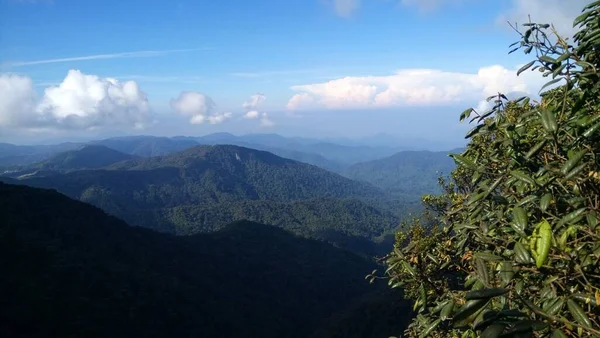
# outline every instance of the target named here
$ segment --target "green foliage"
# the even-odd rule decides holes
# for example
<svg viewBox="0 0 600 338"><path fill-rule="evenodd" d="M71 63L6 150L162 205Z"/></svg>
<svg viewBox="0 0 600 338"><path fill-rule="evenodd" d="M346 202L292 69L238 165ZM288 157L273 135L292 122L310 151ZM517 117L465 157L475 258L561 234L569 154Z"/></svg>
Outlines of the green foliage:
<svg viewBox="0 0 600 338"><path fill-rule="evenodd" d="M324 320L336 312L353 307L372 292L380 292L372 289L364 279L364 273L373 269L374 264L351 253L318 241L300 238L278 228L245 221L233 223L216 232L192 236L174 236L128 225L90 205L70 199L54 191L0 183L0 264L2 271L0 282L0 337L28 337L306 337L318 327L328 323Z"/></svg>
<svg viewBox="0 0 600 338"><path fill-rule="evenodd" d="M217 230L236 220L251 220L280 227L306 237L318 238L367 255L384 254L375 238L399 225L399 213L409 211L407 203L390 199L387 194L369 185L357 182L314 166L282 158L267 152L234 146L198 146L181 152L159 157L143 158L117 163L104 170L87 170L51 175L27 177L19 181L32 186L55 189L71 197L95 205L133 225L147 227L160 231L186 235Z"/></svg>
<svg viewBox="0 0 600 338"><path fill-rule="evenodd" d="M600 0L587 6L574 23L581 26L572 45L554 31L554 36L547 35L548 24L528 23L514 51L522 48L528 54L535 50L536 59L522 68L519 73L531 68L552 79L541 89L553 88L542 93L541 102L533 102L528 97L510 101L502 94L490 98L496 104L491 111L480 113L471 108L461 114L460 120L470 119L477 124L466 136L471 139L466 151L452 155L458 166L448 184L443 182L444 193L439 196L425 196L423 201L429 212L424 218L407 224L407 231L398 235L394 249L385 259L387 278L391 286L404 288L418 314L405 333L410 337L563 337L567 336L594 337L600 336L600 208L600 93L598 44L600 37Z"/></svg>

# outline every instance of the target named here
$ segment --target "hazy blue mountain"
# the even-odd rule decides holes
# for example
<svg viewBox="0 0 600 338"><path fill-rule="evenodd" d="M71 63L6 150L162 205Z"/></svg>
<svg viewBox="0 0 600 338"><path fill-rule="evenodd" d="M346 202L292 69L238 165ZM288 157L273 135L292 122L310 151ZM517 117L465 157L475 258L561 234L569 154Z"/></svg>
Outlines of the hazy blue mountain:
<svg viewBox="0 0 600 338"><path fill-rule="evenodd" d="M386 191L395 195L412 196L419 198L424 194L439 192L438 177L442 175L448 176L455 167L454 160L448 156L448 151L441 152L419 151L404 151L385 158L356 164L347 169L344 173L345 176L357 180L369 183Z"/></svg>
<svg viewBox="0 0 600 338"><path fill-rule="evenodd" d="M129 136L125 137L113 138L89 142L90 144L101 145L117 150L123 153L139 156L147 157L164 155L193 147L198 145L198 143L190 139L174 139L166 137L144 136Z"/></svg>

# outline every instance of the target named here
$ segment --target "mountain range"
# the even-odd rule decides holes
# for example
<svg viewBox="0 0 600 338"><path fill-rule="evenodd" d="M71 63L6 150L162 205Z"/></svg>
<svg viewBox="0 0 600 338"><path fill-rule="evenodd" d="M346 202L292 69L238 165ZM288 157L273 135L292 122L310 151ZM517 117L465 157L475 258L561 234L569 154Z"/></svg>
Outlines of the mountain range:
<svg viewBox="0 0 600 338"><path fill-rule="evenodd" d="M369 260L319 241L300 238L278 228L247 221L234 222L213 233L188 236L174 236L139 227L133 227L93 206L69 198L52 190L0 183L0 264L3 268L0 289L3 293L0 309L0 337L236 337L321 337L328 332L339 332L345 320L363 317L366 305L399 295L368 284L363 277L375 266ZM374 307L368 314L383 320L399 313L410 314L409 305L400 299L393 308ZM347 337L375 337L377 331L366 325ZM404 325L407 319L396 319L395 326L380 327L379 331L399 330L398 323Z"/></svg>

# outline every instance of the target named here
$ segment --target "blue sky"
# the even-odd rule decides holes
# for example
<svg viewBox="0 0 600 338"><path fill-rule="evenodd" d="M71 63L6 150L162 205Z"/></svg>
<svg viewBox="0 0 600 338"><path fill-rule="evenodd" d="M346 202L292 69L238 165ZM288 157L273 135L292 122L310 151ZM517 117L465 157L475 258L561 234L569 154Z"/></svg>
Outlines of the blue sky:
<svg viewBox="0 0 600 338"><path fill-rule="evenodd" d="M568 7L554 0L504 0L285 0L166 1L162 0L0 0L0 64L6 93L16 91L10 96L36 101L28 106L18 102L0 111L0 140L18 141L51 135L79 135L92 129L94 133L120 132L167 134L201 134L215 131L258 132L265 130L286 134L356 136L379 132L424 134L424 120L433 118L440 129L430 137L457 139L467 126L456 126L457 116L466 107L477 104L487 91L529 89L538 83L536 79L514 78L514 68L530 60L520 54L507 55L508 45L518 38L507 26L504 19L522 20L527 13L566 26L573 18L573 4ZM135 95L121 108L105 78L118 78L117 89L122 90L124 82L133 81L146 96ZM43 125L14 117L16 106L35 110L32 119L47 121ZM103 88L114 104L108 108L97 107L103 96L89 97L90 88ZM61 84L72 70L79 70L78 80L68 88L57 87L46 98L44 90ZM33 98L15 80L17 76L30 79L37 98ZM143 129L129 129L142 121L131 110L140 110L145 119L154 121ZM72 93L75 85L90 86L78 96ZM74 123L60 122L69 114L82 118ZM126 111L127 118L113 116ZM431 69L424 74L413 70Z"/></svg>

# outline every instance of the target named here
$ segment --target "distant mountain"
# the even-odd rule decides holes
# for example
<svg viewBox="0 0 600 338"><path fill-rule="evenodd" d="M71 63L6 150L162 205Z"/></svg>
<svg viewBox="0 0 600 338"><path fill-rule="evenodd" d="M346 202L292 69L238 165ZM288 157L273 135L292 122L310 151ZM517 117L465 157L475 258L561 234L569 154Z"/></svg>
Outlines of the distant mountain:
<svg viewBox="0 0 600 338"><path fill-rule="evenodd" d="M69 170L92 169L102 168L122 161L132 160L138 157L137 156L126 154L104 146L98 145L86 145L78 149L57 154L46 160L32 166L42 169L53 170Z"/></svg>
<svg viewBox="0 0 600 338"><path fill-rule="evenodd" d="M384 232L397 227L400 215L412 206L392 201L387 194L372 186L352 180L311 165L279 157L271 153L242 147L241 146L197 146L177 153L116 163L103 170L89 170L42 176L28 176L18 181L31 186L56 189L69 196L92 204L135 225L149 227L160 231L181 234L189 234L216 230L233 220L252 219L281 227L302 235L321 239L368 254L373 253L372 240Z"/></svg>
<svg viewBox="0 0 600 338"><path fill-rule="evenodd" d="M345 176L355 180L367 182L388 192L395 195L410 196L417 198L424 194L439 192L438 178L441 175L448 176L455 167L454 160L448 156L449 152L411 151L404 151L385 158L363 163L359 163L352 166L344 172Z"/></svg>
<svg viewBox="0 0 600 338"><path fill-rule="evenodd" d="M105 146L127 154L146 157L155 156L160 156L190 148L198 145L198 143L190 139L174 139L166 137L146 136L128 136L126 137L122 137L112 138L90 142L89 144Z"/></svg>
<svg viewBox="0 0 600 338"><path fill-rule="evenodd" d="M44 160L57 153L76 149L82 145L75 143L65 143L53 145L17 145L6 143L0 143L0 167L7 167L31 164L37 162Z"/></svg>
<svg viewBox="0 0 600 338"><path fill-rule="evenodd" d="M225 133L219 133L196 138L196 141L201 144L232 144L270 151L291 158L302 161L303 159L308 163L318 165L331 170L338 171L345 167L355 163L377 159L391 155L401 150L397 147L384 146L382 147L373 147L361 145L342 145L315 139L292 138L288 138L275 134L251 134L239 136Z"/></svg>
<svg viewBox="0 0 600 338"><path fill-rule="evenodd" d="M42 337L237 337L308 337L318 327L329 326L328 318L335 317L334 313L348 309L360 309L371 292L378 291L364 280L364 276L374 268L373 264L351 253L314 240L301 239L277 228L247 221L234 222L216 233L178 237L130 226L90 205L72 200L54 191L0 183L0 254L2 302L0 308L0 336L17 338ZM398 300L397 305L404 321L410 316L409 302ZM377 337L363 330L360 337ZM386 331L381 328L371 328L371 333Z"/></svg>

